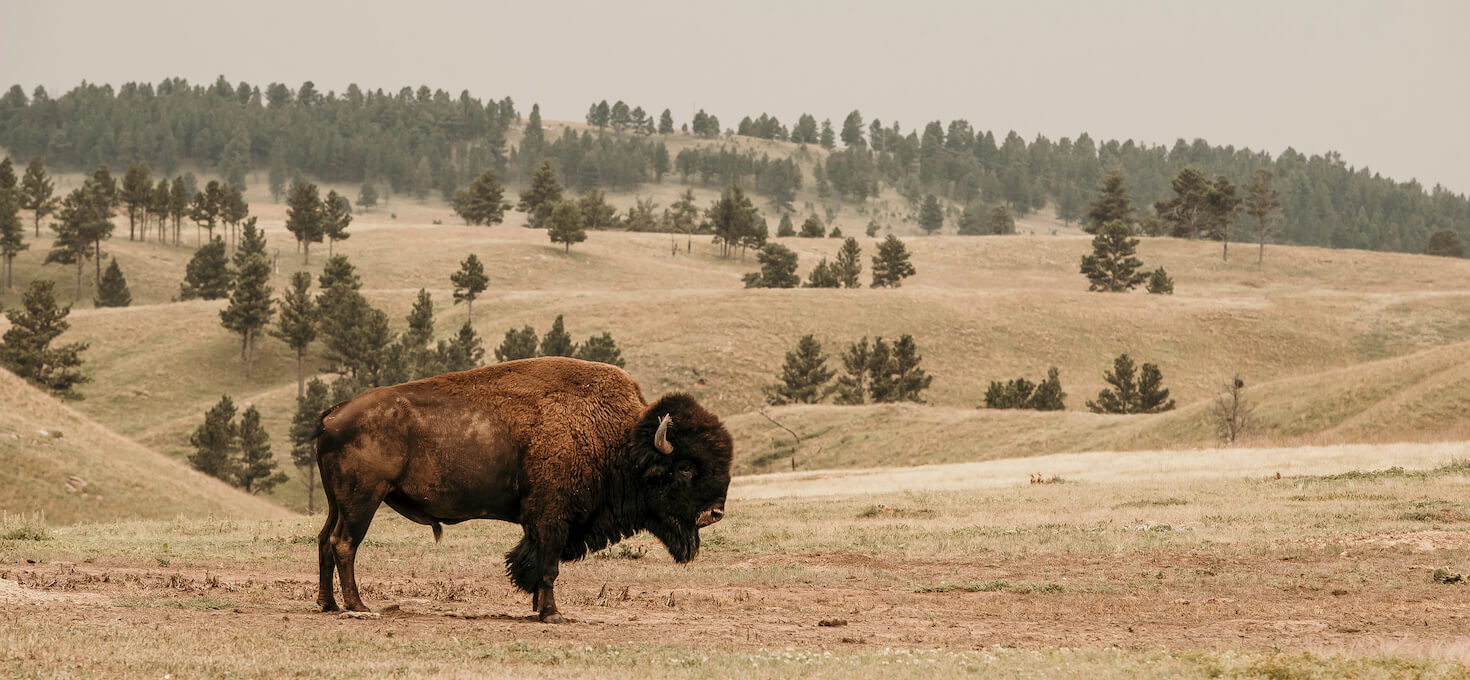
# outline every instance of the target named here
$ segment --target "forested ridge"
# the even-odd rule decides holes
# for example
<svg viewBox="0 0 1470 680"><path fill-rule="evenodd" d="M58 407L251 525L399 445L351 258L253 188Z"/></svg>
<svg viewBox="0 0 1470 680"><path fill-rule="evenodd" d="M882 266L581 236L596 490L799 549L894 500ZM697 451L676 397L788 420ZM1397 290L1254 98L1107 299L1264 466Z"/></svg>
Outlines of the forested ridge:
<svg viewBox="0 0 1470 680"><path fill-rule="evenodd" d="M677 132L667 108L660 117L623 103L593 102L586 117L591 129L547 139L536 106L523 114L510 97L486 101L420 86L392 93L349 86L344 93L322 92L309 82L300 86L232 84L223 77L211 85L193 85L181 79L113 86L84 83L55 98L39 86L29 95L17 84L0 97L0 143L20 164L37 155L59 170L89 171L101 163L119 167L139 159L170 175L184 163L217 172L227 181L242 186L251 170L264 169L276 194L298 175L326 182L374 183L389 191L420 197L436 192L447 198L492 167L509 181L524 182L548 158L570 188L634 191L644 183L672 180L718 185L737 183L764 196L776 212L793 211L796 190L809 186L824 201L863 202L892 186L915 214L927 194L949 199L952 219L963 206L1004 203L1018 216L1049 207L1064 221L1081 220L1108 169L1122 169L1135 204L1143 208L1174 196L1170 182L1186 167L1242 184L1257 168L1273 171L1283 214L1272 240L1284 243L1411 252L1423 252L1431 234L1447 228L1470 240L1470 199L1437 186L1429 190L1415 181L1399 182L1350 165L1336 153L1308 156L1289 148L1279 154L1185 140L1165 145L1075 137L1026 139L975 129L968 121L929 122L919 131L849 113L837 126L804 113L790 128L765 113L722 131L718 119L701 111ZM738 136L793 142L801 145L779 158L730 142ZM679 133L710 139L671 156L664 141ZM518 144L508 144L512 130L519 130Z"/></svg>

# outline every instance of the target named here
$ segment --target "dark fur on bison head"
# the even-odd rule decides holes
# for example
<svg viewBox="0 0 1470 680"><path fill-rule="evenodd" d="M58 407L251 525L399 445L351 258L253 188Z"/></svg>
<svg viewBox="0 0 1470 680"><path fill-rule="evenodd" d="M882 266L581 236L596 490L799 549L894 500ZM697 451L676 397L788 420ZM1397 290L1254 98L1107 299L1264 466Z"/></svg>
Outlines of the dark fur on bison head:
<svg viewBox="0 0 1470 680"><path fill-rule="evenodd" d="M665 396L648 408L632 431L630 455L640 470L646 514L643 527L663 543L677 562L688 562L697 555L699 547L699 528L719 520L724 515L724 505L729 484L733 447L731 437L718 418L700 406L687 394L678 393ZM659 437L660 425L665 422L663 437Z"/></svg>

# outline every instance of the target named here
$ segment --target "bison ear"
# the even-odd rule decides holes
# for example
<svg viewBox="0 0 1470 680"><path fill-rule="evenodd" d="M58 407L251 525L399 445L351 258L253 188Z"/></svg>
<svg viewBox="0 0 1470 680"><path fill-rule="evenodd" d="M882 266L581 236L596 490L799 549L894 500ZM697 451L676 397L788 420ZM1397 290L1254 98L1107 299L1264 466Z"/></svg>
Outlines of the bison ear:
<svg viewBox="0 0 1470 680"><path fill-rule="evenodd" d="M654 438L654 445L657 450L663 454L667 455L673 453L673 446L667 439L667 431L668 427L671 422L671 416L666 414L660 418L659 425Z"/></svg>

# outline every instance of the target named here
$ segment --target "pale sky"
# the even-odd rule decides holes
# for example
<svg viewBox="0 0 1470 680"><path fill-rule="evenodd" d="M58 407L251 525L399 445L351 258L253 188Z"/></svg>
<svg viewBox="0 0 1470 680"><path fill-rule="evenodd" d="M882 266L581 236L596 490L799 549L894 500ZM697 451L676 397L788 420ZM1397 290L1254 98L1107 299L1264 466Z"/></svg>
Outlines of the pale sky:
<svg viewBox="0 0 1470 680"><path fill-rule="evenodd" d="M702 107L732 128L743 115L775 114L789 127L803 111L839 124L850 110L910 129L929 121L962 118L1001 137L1013 128L1029 141L1036 135L1128 139L1167 146L1180 137L1280 153L1287 145L1310 155L1336 149L1349 165L1470 194L1470 3L1464 0L1156 2L1030 0L1013 2L815 2L754 0L739 2L385 2L381 1L91 2L0 0L0 82L32 88L39 83L55 95L83 81L115 84L180 76L206 85L220 75L262 86L276 80L296 88L305 80L339 92L349 83L390 91L421 84L482 98L512 96L523 111L538 101L547 120L582 120L591 101L620 99L655 113L669 107L680 124Z"/></svg>

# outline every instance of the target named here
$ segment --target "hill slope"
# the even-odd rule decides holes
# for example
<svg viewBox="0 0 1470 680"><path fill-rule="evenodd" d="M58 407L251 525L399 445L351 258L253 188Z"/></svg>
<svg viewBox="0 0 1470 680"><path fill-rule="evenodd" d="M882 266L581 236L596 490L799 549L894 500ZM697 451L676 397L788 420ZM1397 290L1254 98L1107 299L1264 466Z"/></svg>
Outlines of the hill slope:
<svg viewBox="0 0 1470 680"><path fill-rule="evenodd" d="M0 370L0 469L0 510L14 514L40 513L48 523L69 523L134 518L170 518L180 514L237 518L263 518L289 515L285 509L244 493L110 431L37 390L7 371Z"/></svg>

